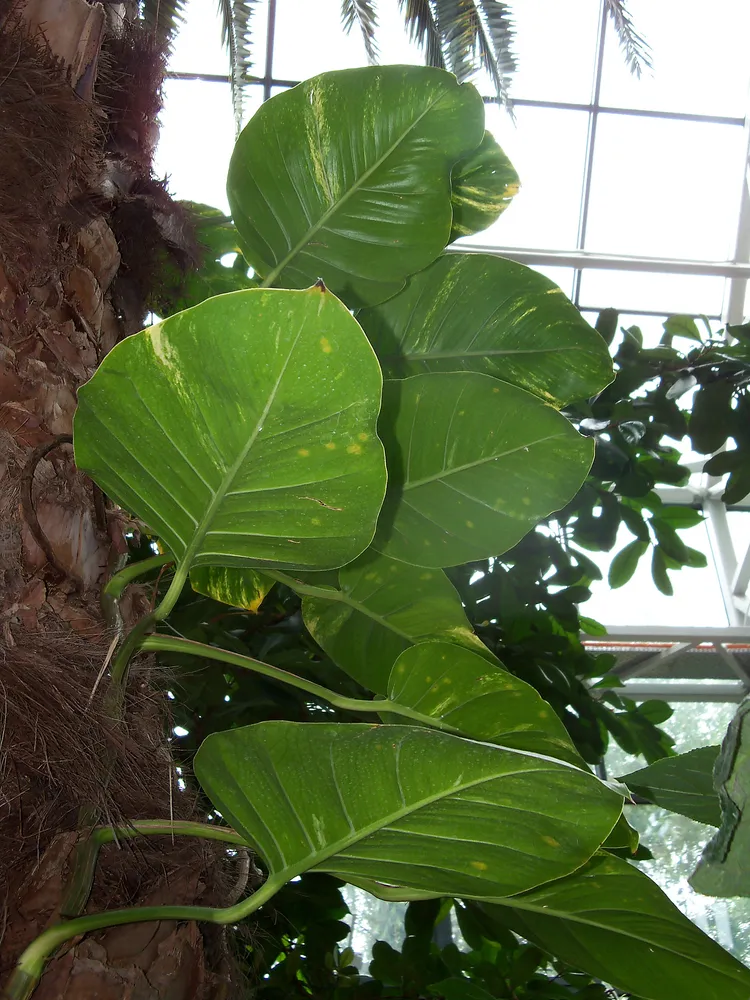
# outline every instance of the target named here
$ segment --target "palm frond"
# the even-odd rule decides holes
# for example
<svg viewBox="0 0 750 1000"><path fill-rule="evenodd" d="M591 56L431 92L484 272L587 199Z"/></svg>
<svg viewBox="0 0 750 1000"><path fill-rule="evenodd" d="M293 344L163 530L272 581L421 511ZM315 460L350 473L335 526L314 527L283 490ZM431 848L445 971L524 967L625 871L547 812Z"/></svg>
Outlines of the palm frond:
<svg viewBox="0 0 750 1000"><path fill-rule="evenodd" d="M369 63L374 65L378 60L378 51L375 39L377 27L377 17L375 5L371 0L342 0L341 17L344 28L348 34L354 25L358 24L362 34Z"/></svg>
<svg viewBox="0 0 750 1000"><path fill-rule="evenodd" d="M491 75L501 102L509 104L509 91L512 74L518 69L513 47L515 36L515 27L509 5L498 0L479 0L479 5L491 49L483 58L480 50L480 56L483 66ZM480 38L486 33L481 31Z"/></svg>
<svg viewBox="0 0 750 1000"><path fill-rule="evenodd" d="M465 80L482 67L489 73L502 103L507 103L510 75L517 68L512 49L514 26L510 16L509 6L499 0L433 0L436 14L437 25L448 68L461 80Z"/></svg>
<svg viewBox="0 0 750 1000"><path fill-rule="evenodd" d="M222 40L228 51L230 66L230 79L236 128L239 133L242 124L244 104L244 89L247 84L247 78L253 62L252 43L252 15L258 0L217 0L222 24Z"/></svg>
<svg viewBox="0 0 750 1000"><path fill-rule="evenodd" d="M630 13L626 9L625 0L605 0L605 6L614 26L626 63L633 74L639 79L644 68L652 69L651 52L650 47L643 37L635 30Z"/></svg>
<svg viewBox="0 0 750 1000"><path fill-rule="evenodd" d="M399 6L403 14L409 34L410 40L414 41L424 50L427 64L434 67L445 69L446 65L442 49L440 35L432 6L429 0L399 0Z"/></svg>
<svg viewBox="0 0 750 1000"><path fill-rule="evenodd" d="M184 21L184 10L188 0L141 0L139 7L139 18L153 33L172 40L178 29Z"/></svg>

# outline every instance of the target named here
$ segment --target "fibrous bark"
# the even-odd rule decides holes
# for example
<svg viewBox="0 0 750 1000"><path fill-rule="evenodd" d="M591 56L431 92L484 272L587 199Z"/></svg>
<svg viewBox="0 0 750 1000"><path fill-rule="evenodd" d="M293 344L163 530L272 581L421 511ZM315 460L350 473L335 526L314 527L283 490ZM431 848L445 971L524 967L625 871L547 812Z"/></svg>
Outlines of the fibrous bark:
<svg viewBox="0 0 750 1000"><path fill-rule="evenodd" d="M166 738L166 707L146 665L131 677L124 720L109 719L99 675L114 635L98 603L101 587L127 552L127 532L138 529L75 468L70 440L77 390L121 337L141 326L149 274L121 249L126 243L138 248L122 219L129 215L156 246L160 240L189 257L186 226L150 169L165 48L122 20L124 6L105 8L82 0L0 0L0 700L0 895L7 901L0 923L0 982L25 946L59 915L83 808L93 809L103 823L194 814L193 800L179 789ZM42 1000L161 1000L195 1000L226 995L227 981L222 947L214 948L207 963L204 938L195 925L160 924L124 926L74 944L51 962L36 995ZM194 844L138 843L103 850L89 910L151 903L222 903L221 856ZM123 612L132 622L146 610L149 595L133 587ZM150 53L150 73L135 74L133 67Z"/></svg>

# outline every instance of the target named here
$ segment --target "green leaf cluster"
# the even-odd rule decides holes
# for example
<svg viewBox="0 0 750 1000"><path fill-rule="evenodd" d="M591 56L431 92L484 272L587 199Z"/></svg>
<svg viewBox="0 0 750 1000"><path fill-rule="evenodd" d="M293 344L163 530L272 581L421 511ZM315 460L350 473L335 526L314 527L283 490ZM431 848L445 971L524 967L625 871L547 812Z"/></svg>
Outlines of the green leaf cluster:
<svg viewBox="0 0 750 1000"><path fill-rule="evenodd" d="M483 104L476 91L440 70L393 66L326 74L269 100L240 135L229 170L228 193L241 256L254 270L259 286L208 297L117 345L81 392L74 430L76 461L112 499L144 522L175 560L156 610L130 633L113 660L112 685L122 683L131 654L141 647L226 663L207 684L194 770L207 801L256 854L266 882L228 911L207 911L204 919L235 924L298 877L331 876L392 900L458 899L495 925L536 945L486 953L499 978L483 975L484 961L460 956L431 965L443 996L500 995L533 979L545 953L651 1000L703 997L712 990L739 1000L750 988L750 974L684 918L650 881L608 850L632 853L637 845L622 818L622 791L596 778L576 748L596 747L559 720L571 698L549 702L500 657L499 621L479 622L478 601L465 601L467 564L502 567L503 553L526 544L534 524L574 502L594 459L593 442L560 411L575 399L596 397L612 377L605 341L546 279L510 262L444 251L460 219L463 232L497 217L507 197L507 160L485 137ZM622 699L618 712L596 716L594 730L652 745L653 757L664 756L661 705L637 709ZM328 969L348 982L354 975L336 927L318 939ZM563 603L593 575L580 552L558 569L574 575ZM272 682L291 687L287 719L266 711ZM398 964L376 955L374 977L398 990ZM677 465L666 451L641 463L653 478ZM672 543L668 516L657 523L660 550ZM629 971L620 946L625 936L638 957ZM577 543L585 541L585 518L573 508ZM143 639L169 616L170 633ZM598 418L594 401L578 422ZM573 642L563 629L558 653ZM195 636L196 607L206 612Z"/></svg>

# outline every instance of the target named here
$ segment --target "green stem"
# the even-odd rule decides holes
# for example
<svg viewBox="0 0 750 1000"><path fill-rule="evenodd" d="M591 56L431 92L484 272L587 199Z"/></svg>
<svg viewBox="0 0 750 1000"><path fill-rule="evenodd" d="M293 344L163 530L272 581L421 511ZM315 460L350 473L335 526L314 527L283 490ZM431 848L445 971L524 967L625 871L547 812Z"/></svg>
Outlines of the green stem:
<svg viewBox="0 0 750 1000"><path fill-rule="evenodd" d="M155 820L140 820L123 827L102 826L94 828L77 846L74 855L73 872L61 906L61 915L67 918L77 917L83 910L91 892L100 850L103 845L140 836L192 836L244 846L248 846L246 840L229 828L189 821ZM89 823L78 825L92 825L96 822L97 814L92 812Z"/></svg>
<svg viewBox="0 0 750 1000"><path fill-rule="evenodd" d="M461 731L444 723L439 719L424 714L389 699L375 700L356 699L337 694L322 686L277 667L241 654L178 637L159 635L152 635L143 640L141 647L144 651L157 652L174 652L203 657L223 662L267 676L304 691L340 709L362 713L391 713L411 720L425 726L457 734Z"/></svg>
<svg viewBox="0 0 750 1000"><path fill-rule="evenodd" d="M121 596L124 590L131 582L153 570L174 561L174 557L169 554L158 554L143 560L131 563L110 578L104 587L102 593L110 598L117 599Z"/></svg>
<svg viewBox="0 0 750 1000"><path fill-rule="evenodd" d="M246 839L231 828L191 821L169 820L139 820L122 827L102 826L93 831L92 837L99 846L125 839L132 839L139 836L191 836L233 844L245 847L249 846Z"/></svg>
<svg viewBox="0 0 750 1000"><path fill-rule="evenodd" d="M251 896L229 908L215 908L195 906L159 906L122 909L84 916L53 926L36 938L21 956L14 972L5 988L6 1000L29 1000L43 972L45 963L58 947L80 935L119 925L163 920L196 921L224 925L238 922L244 919L275 895L284 884L286 878L268 878L265 884Z"/></svg>

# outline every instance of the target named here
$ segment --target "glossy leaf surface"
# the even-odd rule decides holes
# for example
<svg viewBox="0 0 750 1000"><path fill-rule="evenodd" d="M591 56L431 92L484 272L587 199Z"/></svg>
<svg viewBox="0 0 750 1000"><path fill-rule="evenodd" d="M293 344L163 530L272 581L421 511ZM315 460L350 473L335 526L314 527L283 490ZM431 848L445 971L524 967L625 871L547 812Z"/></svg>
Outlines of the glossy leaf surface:
<svg viewBox="0 0 750 1000"><path fill-rule="evenodd" d="M434 638L446 639L476 648L489 658L491 654L472 631L457 593L445 574L440 569L424 570L390 559L371 550L338 572L338 588L328 596L304 596L302 610L305 623L313 637L340 667L361 684L376 693L385 694L391 669L400 653L413 644Z"/></svg>
<svg viewBox="0 0 750 1000"><path fill-rule="evenodd" d="M549 704L542 699L534 688L473 652L444 642L427 642L406 649L395 663L388 685L388 698L453 726L467 737L518 749L540 753L579 764L581 760L572 744L564 726Z"/></svg>
<svg viewBox="0 0 750 1000"><path fill-rule="evenodd" d="M195 771L202 786L224 818L254 847L268 866L270 879L281 882L310 869L401 884L446 895L514 893L567 873L584 863L608 834L620 814L621 798L592 775L563 763L416 727L269 722L210 735L195 756Z"/></svg>
<svg viewBox="0 0 750 1000"><path fill-rule="evenodd" d="M513 383L556 406L597 393L612 380L612 367L606 343L552 281L526 266L494 255L447 253L411 279L398 295L374 308L362 311L357 317L373 343L387 377L401 378L423 372L476 371Z"/></svg>
<svg viewBox="0 0 750 1000"><path fill-rule="evenodd" d="M561 414L526 391L483 374L466 372L421 375L385 384L379 432L388 453L389 487L374 546L393 558L424 567L451 566L500 554L519 541L540 519L563 506L577 491L589 470L593 455L593 441L583 438Z"/></svg>
<svg viewBox="0 0 750 1000"><path fill-rule="evenodd" d="M325 73L266 101L240 135L230 163L227 186L228 197L247 259L267 284L303 288L320 278L352 306L376 303L398 291L406 277L434 260L449 240L452 219L450 175L455 162L480 145L484 131L484 107L478 92L442 70L413 66L389 66Z"/></svg>
<svg viewBox="0 0 750 1000"><path fill-rule="evenodd" d="M622 776L618 779L626 784L632 792L661 807L688 817L698 822L719 827L721 822L721 810L718 796L713 785L713 770L719 750L717 746L708 746L675 756L663 758L646 767Z"/></svg>
<svg viewBox="0 0 750 1000"><path fill-rule="evenodd" d="M714 783L718 793L722 816L719 830L705 848L700 861L689 882L695 890L704 894L721 897L750 896L750 805L750 703L746 700L739 708L728 729L717 758L714 773Z"/></svg>
<svg viewBox="0 0 750 1000"><path fill-rule="evenodd" d="M450 237L451 242L459 238L475 234L491 226L511 203L520 186L519 178L510 161L491 134L485 131L484 136L479 146L455 165L452 176L452 194L453 222Z"/></svg>
<svg viewBox="0 0 750 1000"><path fill-rule="evenodd" d="M80 389L75 424L75 460L115 501L145 520L178 560L189 565L259 565L325 568L347 563L368 545L385 487L384 455L375 427L380 398L381 376L377 360L354 318L333 295L315 287L305 291L251 290L215 297L121 342L105 359L93 379Z"/></svg>
<svg viewBox="0 0 750 1000"><path fill-rule="evenodd" d="M626 861L609 856L597 856L578 873L502 903L512 910L506 921L515 931L567 962L645 1000L705 1000L710 996L727 1000L746 1000L750 992L750 971L693 924L648 877Z"/></svg>

